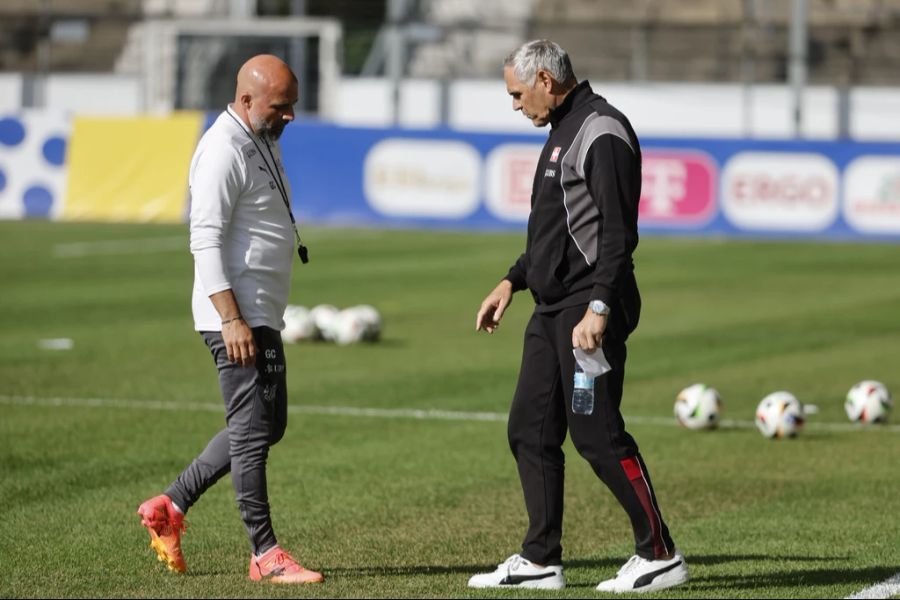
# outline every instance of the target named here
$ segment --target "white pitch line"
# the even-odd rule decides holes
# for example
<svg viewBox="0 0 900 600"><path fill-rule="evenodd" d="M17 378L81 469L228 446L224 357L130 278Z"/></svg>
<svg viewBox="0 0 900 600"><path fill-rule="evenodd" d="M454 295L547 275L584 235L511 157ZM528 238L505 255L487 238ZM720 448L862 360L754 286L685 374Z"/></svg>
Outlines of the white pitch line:
<svg viewBox="0 0 900 600"><path fill-rule="evenodd" d="M431 409L377 408L337 406L289 405L288 412L299 414L326 415L377 418L402 418L424 420L441 420L507 422L507 413L454 411ZM223 412L223 406L215 403L206 403L89 398L41 397L0 395L0 404L13 405L57 406L70 406L94 408L111 408L149 410L218 412ZM675 418L646 416L623 416L627 424L667 426L679 426ZM870 427L849 423L806 423L805 428L833 431L859 431ZM724 419L718 425L725 429L754 429L756 424L752 421ZM870 429L881 431L900 432L900 425L880 425Z"/></svg>
<svg viewBox="0 0 900 600"><path fill-rule="evenodd" d="M175 237L160 237L137 239L96 241L86 242L58 243L53 246L53 255L60 258L73 258L102 255L139 254L180 250L188 251L189 247L188 237L184 235Z"/></svg>
<svg viewBox="0 0 900 600"><path fill-rule="evenodd" d="M61 243L53 245L53 253L56 258L76 258L88 256L130 254L140 254L189 250L189 238L187 234L178 236L156 237L132 239L107 240ZM351 234L356 239L368 238L377 239L390 235L389 230L350 229ZM317 229L309 235L310 239L328 239L339 236L346 237L348 230L338 229Z"/></svg>
<svg viewBox="0 0 900 600"><path fill-rule="evenodd" d="M877 584L864 589L857 593L846 597L846 599L883 599L890 598L900 593L900 571L891 577Z"/></svg>
<svg viewBox="0 0 900 600"><path fill-rule="evenodd" d="M109 408L182 411L224 412L222 404L166 401L153 401L89 398L64 398L60 397L46 398L27 396L4 396L0 397L0 404L19 405L49 406L53 407L66 406L97 408ZM430 420L497 421L506 421L506 415L499 413L412 409L390 409L326 406L293 405L288 407L290 413L386 418L406 418Z"/></svg>

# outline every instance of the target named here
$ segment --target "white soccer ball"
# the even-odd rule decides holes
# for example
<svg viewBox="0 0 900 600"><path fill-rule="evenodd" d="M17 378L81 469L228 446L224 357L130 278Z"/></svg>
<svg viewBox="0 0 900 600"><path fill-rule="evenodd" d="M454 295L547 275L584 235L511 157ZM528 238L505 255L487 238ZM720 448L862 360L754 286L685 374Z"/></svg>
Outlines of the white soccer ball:
<svg viewBox="0 0 900 600"><path fill-rule="evenodd" d="M352 309L345 309L338 314L333 322L333 340L340 345L347 345L359 342L363 340L366 332L366 323L361 315L356 311Z"/></svg>
<svg viewBox="0 0 900 600"><path fill-rule="evenodd" d="M381 335L383 327L383 321L381 316L377 309L370 305L359 305L346 310L352 311L358 315L365 324L365 328L362 339L366 341L377 341Z"/></svg>
<svg viewBox="0 0 900 600"><path fill-rule="evenodd" d="M854 422L869 423L882 423L888 420L893 405L890 393L886 387L880 382L872 380L864 380L854 385L848 392L844 405L845 410L849 419Z"/></svg>
<svg viewBox="0 0 900 600"><path fill-rule="evenodd" d="M694 430L715 428L719 421L721 410L721 399L716 389L699 383L685 388L677 395L674 407L674 413L679 423L686 428Z"/></svg>
<svg viewBox="0 0 900 600"><path fill-rule="evenodd" d="M310 315L315 324L318 337L325 340L332 341L334 340L336 321L340 311L335 306L328 304L321 304L311 308Z"/></svg>
<svg viewBox="0 0 900 600"><path fill-rule="evenodd" d="M799 400L792 394L786 391L777 391L763 398L758 407L756 413L755 423L762 435L768 438L774 438L795 437L805 422L803 407Z"/></svg>
<svg viewBox="0 0 900 600"><path fill-rule="evenodd" d="M316 326L309 310L305 306L287 305L283 318L285 326L281 333L282 341L290 343L295 343L304 340L314 338L316 334Z"/></svg>

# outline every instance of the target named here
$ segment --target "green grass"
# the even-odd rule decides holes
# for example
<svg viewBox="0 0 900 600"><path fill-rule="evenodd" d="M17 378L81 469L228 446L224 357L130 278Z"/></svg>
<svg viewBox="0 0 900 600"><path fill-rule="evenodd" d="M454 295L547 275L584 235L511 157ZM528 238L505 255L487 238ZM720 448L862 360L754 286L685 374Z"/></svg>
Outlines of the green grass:
<svg viewBox="0 0 900 600"><path fill-rule="evenodd" d="M227 477L191 510L184 544L190 574L175 577L155 561L134 511L139 501L160 492L223 424L222 413L190 407L220 403L212 361L193 327L189 309L192 268L184 227L0 222L0 597L525 597L551 594L468 592L466 578L517 551L526 523L521 493L502 422L417 420L292 413L287 434L270 455L269 481L275 526L282 544L328 576L325 586L287 589L253 584L246 579L248 546ZM897 245L702 241L644 238L636 258L645 305L641 324L631 341L623 411L650 467L664 515L693 572L690 584L660 597L843 597L900 572L900 519L896 518L900 432L895 426L855 430L822 426L846 422L841 401L853 382L870 377L900 391L900 292ZM514 388L531 298L518 294L499 332L490 336L473 332L476 309L524 246L523 235L310 229L306 234L313 262L295 267L292 304L374 304L385 317L382 343L341 348L314 342L287 347L290 405L506 412ZM553 597L586 597L630 555L633 543L625 514L567 441L568 468L564 544L569 588ZM821 408L797 440L769 441L747 426L694 433L651 418L670 418L676 392L694 381L716 386L724 398L724 418L749 422L760 398L782 388ZM122 405L45 405L51 398L118 400ZM130 239L133 252L70 245ZM69 351L42 350L37 340L64 337L75 340ZM182 412L151 407L151 401L184 404ZM38 399L45 404L29 405L11 397Z"/></svg>

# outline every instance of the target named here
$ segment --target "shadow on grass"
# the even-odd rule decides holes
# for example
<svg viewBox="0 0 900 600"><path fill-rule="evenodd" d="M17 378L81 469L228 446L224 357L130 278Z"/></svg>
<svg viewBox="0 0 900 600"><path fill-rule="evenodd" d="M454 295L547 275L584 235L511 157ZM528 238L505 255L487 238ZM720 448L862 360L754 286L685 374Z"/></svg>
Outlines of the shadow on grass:
<svg viewBox="0 0 900 600"><path fill-rule="evenodd" d="M687 559L688 565L696 564L709 565L745 561L751 561L755 562L762 561L803 562L823 562L848 560L850 556L797 556L764 554L708 555L698 555L688 554Z"/></svg>
<svg viewBox="0 0 900 600"><path fill-rule="evenodd" d="M495 562L491 564L445 565L376 566L344 567L325 568L324 571L329 574L351 577L362 577L379 576L390 577L395 576L465 574L470 575L492 571L498 566ZM577 568L581 567L596 568L607 568L624 562L612 559L602 559L598 560L569 560L564 563L566 568Z"/></svg>
<svg viewBox="0 0 900 600"><path fill-rule="evenodd" d="M785 588L807 589L846 585L862 588L870 586L889 578L898 571L898 566L879 566L847 569L835 564L835 568L804 568L803 563L816 562L844 562L847 557L748 555L696 555L689 558L689 564L711 566L747 562L764 563L756 567L759 572L751 573L695 576L681 589L686 593L707 593L726 590L753 593L754 590ZM415 565L393 566L326 567L321 570L331 581L378 577L393 578L420 576L459 576L461 583L474 573L488 572L496 568L496 564L467 564L463 565ZM619 558L569 560L564 563L567 569L585 569L591 572L587 582L585 573L569 578L567 589L592 592L598 581L613 576L616 569L624 562ZM190 573L196 578L214 578L234 574L225 569L212 569L208 571ZM781 564L798 564L798 568L765 569L775 562Z"/></svg>
<svg viewBox="0 0 900 600"><path fill-rule="evenodd" d="M756 574L716 575L691 578L689 585L692 590L709 591L719 589L751 589L796 586L869 585L879 582L896 573L898 567L879 566L854 569L830 568L765 570ZM396 577L430 575L470 575L495 569L496 564L469 564L465 565L420 565L339 567L325 568L324 572L329 576L350 578L363 577ZM718 565L745 562L774 562L785 563L836 562L845 561L849 557L837 556L785 556L761 554L746 554L722 555L693 555L688 558L690 565ZM611 572L623 564L624 560L612 558L598 559L577 559L564 561L567 569L586 569ZM569 581L569 588L593 588L596 583L576 584Z"/></svg>
<svg viewBox="0 0 900 600"><path fill-rule="evenodd" d="M472 574L490 571L496 568L496 564L470 564L468 565L420 565L386 566L327 567L323 570L330 574L351 577L430 575L463 574ZM710 565L745 561L820 562L846 560L846 557L753 555L690 555L688 559L688 564ZM627 559L605 558L603 559L576 559L564 561L564 566L568 569L582 568L603 570L620 567Z"/></svg>
<svg viewBox="0 0 900 600"><path fill-rule="evenodd" d="M848 557L832 556L786 556L755 554L746 554L730 555L723 554L719 555L687 555L688 565L713 565L744 562L774 561L785 562L822 562L847 560ZM777 585L764 573L757 576L750 575L733 577L725 576L704 577L699 579L691 577L691 585L693 589L704 590L733 587L744 588L739 582L728 583L729 579L741 580L758 577L760 584L751 587L759 587ZM601 569L615 569L625 562L612 559L604 559L595 561L585 560L568 561L564 564L568 567L583 567ZM593 589L596 583L582 584L567 582L567 588L574 588ZM795 578L802 578L803 570L793 571ZM712 579L718 579L722 583L714 583ZM610 572L607 576L612 577L615 572ZM831 583L839 583L838 580Z"/></svg>
<svg viewBox="0 0 900 600"><path fill-rule="evenodd" d="M496 565L489 566L483 565L409 565L405 566L375 566L341 567L324 568L323 573L345 577L370 577L374 576L389 577L395 577L415 575L473 574L494 569Z"/></svg>
<svg viewBox="0 0 900 600"><path fill-rule="evenodd" d="M722 589L744 589L749 590L761 588L810 586L856 585L863 588L876 584L895 574L899 567L878 566L852 569L831 569L823 568L768 571L755 574L729 575L717 575L695 578L689 583L691 590L706 591Z"/></svg>

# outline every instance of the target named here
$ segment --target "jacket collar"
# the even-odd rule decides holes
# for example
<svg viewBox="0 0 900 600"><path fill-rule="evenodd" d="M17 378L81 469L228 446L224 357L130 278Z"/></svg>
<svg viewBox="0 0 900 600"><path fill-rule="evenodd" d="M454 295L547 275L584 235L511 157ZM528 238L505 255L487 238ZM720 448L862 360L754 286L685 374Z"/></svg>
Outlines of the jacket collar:
<svg viewBox="0 0 900 600"><path fill-rule="evenodd" d="M252 139L253 139L255 135L252 131L246 124L237 112L232 108L231 104L228 104L225 111L230 118L227 120L239 128Z"/></svg>
<svg viewBox="0 0 900 600"><path fill-rule="evenodd" d="M571 112L586 102L594 93L588 81L584 80L578 84L569 92L562 103L551 112L550 119L551 127L555 127Z"/></svg>

